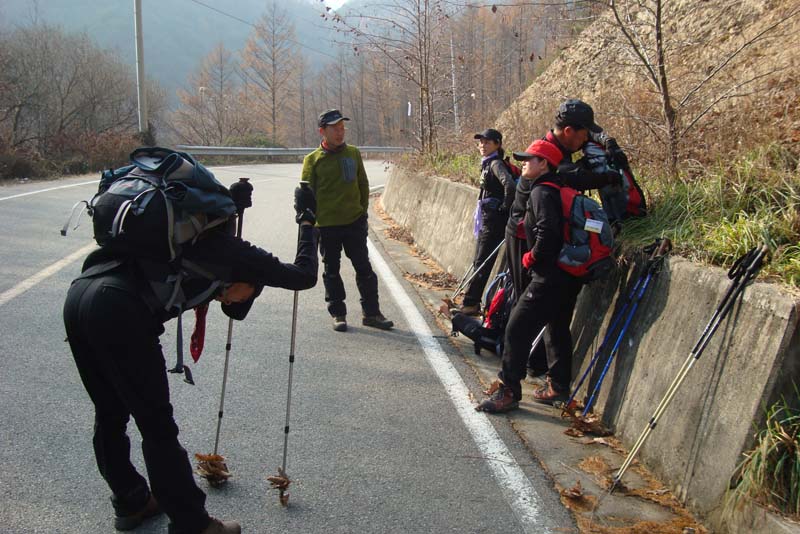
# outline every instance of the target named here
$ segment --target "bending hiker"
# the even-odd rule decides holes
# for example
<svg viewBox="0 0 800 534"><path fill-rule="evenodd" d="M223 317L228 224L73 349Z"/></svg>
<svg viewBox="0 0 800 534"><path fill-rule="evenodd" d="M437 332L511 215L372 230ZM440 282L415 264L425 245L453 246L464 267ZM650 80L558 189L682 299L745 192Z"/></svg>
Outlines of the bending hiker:
<svg viewBox="0 0 800 534"><path fill-rule="evenodd" d="M68 339L81 379L95 407L94 449L99 471L111 489L116 529L131 530L150 517L165 512L170 518L170 533L235 534L241 531L239 523L211 518L205 508L205 494L195 483L187 453L178 440L178 430L169 396L169 387L159 337L164 331L163 323L175 316L158 304L142 262L104 247L89 254L84 263L82 274L71 284L64 307L64 320ZM300 291L316 284L318 265L314 233L313 196L296 194L297 221L300 225L296 257L292 264L282 263L271 254L233 235L221 225L202 233L194 244L184 244L181 257L201 266L229 285L215 295L225 315L242 320L264 285ZM125 429L132 415L142 436L142 449L149 482L135 469L130 460L130 442ZM179 286L189 299L202 294L212 282L193 280ZM233 198L238 209L251 205L248 191Z"/></svg>
<svg viewBox="0 0 800 534"><path fill-rule="evenodd" d="M532 182L523 220L527 251L520 261L529 272L530 282L518 297L506 327L502 367L497 379L486 393L492 395L475 408L480 411L502 412L517 408L522 395L521 381L525 376L532 341L541 329L547 325L544 339L549 367L547 384L534 393L534 400L550 403L568 393L572 350L570 324L576 299L582 283L559 268L556 262L564 242L562 208L559 190L542 183L561 183L561 176L554 171L561 160L561 151L553 144L543 140L536 140L522 153L513 153L516 159L524 161L522 179Z"/></svg>
<svg viewBox="0 0 800 534"><path fill-rule="evenodd" d="M320 251L324 262L323 280L328 311L333 318L333 330L343 332L347 330L345 297L346 293L340 273L341 254L342 249L351 261L356 274L356 284L359 291L363 325L386 330L393 328L393 322L385 318L380 311L378 293L378 279L370 264L367 246L368 225L367 218L369 195L369 184L359 149L345 143L345 121L350 120L334 108L320 114L318 120L319 133L322 138L320 147L306 156L303 163L302 180L308 181L317 198L317 223L320 233Z"/></svg>
<svg viewBox="0 0 800 534"><path fill-rule="evenodd" d="M475 230L477 241L472 267L477 271L466 288L460 312L469 315L478 315L481 310L481 297L493 267L496 256L489 257L503 240L503 231L514 196L516 184L513 176L503 160L502 133L490 128L473 136L478 142L478 149L482 157L481 162L480 189L475 216Z"/></svg>

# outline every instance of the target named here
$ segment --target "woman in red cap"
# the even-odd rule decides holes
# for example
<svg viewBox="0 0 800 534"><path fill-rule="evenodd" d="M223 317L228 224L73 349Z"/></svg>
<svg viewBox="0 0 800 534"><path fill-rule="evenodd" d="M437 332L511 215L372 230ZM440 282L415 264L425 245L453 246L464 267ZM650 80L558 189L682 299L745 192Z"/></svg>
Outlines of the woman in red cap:
<svg viewBox="0 0 800 534"><path fill-rule="evenodd" d="M502 367L497 379L487 391L490 397L479 404L475 409L492 413L508 411L517 408L522 395L521 382L526 375L529 351L534 337L547 325L544 338L548 367L547 384L534 392L534 400L551 404L568 394L571 360L572 342L569 328L576 299L582 283L560 269L555 263L563 244L563 225L560 193L559 189L541 184L548 182L561 185L561 179L555 171L562 158L562 154L558 147L546 140L536 140L522 153L514 152L515 159L524 161L521 178L511 210L506 233L510 249L508 258L511 265L523 264L530 280L525 287L521 285L527 280L519 272L514 280L524 289L518 293L517 303L512 311L506 328Z"/></svg>

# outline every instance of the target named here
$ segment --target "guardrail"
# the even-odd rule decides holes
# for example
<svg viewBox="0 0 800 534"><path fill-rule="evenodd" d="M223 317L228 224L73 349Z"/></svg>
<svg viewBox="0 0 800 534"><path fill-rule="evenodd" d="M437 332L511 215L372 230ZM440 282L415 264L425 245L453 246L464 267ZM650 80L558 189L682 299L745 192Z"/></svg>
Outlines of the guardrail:
<svg viewBox="0 0 800 534"><path fill-rule="evenodd" d="M265 148L243 147L218 147L204 146L178 145L175 147L179 150L188 152L194 155L231 155L254 156L294 156L305 155L316 149L316 147L304 148ZM368 146L358 146L360 153L409 153L415 151L410 147L390 147Z"/></svg>

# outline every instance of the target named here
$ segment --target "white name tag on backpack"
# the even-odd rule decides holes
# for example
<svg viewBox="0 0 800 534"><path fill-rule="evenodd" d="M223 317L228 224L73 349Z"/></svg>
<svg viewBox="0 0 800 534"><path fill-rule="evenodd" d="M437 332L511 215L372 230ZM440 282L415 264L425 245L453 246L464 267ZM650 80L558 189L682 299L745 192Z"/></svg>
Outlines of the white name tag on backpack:
<svg viewBox="0 0 800 534"><path fill-rule="evenodd" d="M600 234L603 228L603 221L587 218L585 224L584 229L585 231Z"/></svg>

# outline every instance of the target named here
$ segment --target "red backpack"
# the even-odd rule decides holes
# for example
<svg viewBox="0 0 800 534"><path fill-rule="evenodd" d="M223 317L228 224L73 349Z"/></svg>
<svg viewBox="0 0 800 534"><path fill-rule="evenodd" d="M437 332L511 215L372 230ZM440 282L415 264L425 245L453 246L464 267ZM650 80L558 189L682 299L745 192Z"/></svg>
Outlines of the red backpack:
<svg viewBox="0 0 800 534"><path fill-rule="evenodd" d="M612 229L607 216L599 204L575 189L551 182L543 182L535 185L545 185L559 190L561 199L564 225L564 243L557 259L558 267L573 276L587 282L605 277L610 271L614 263L611 253L614 244Z"/></svg>

